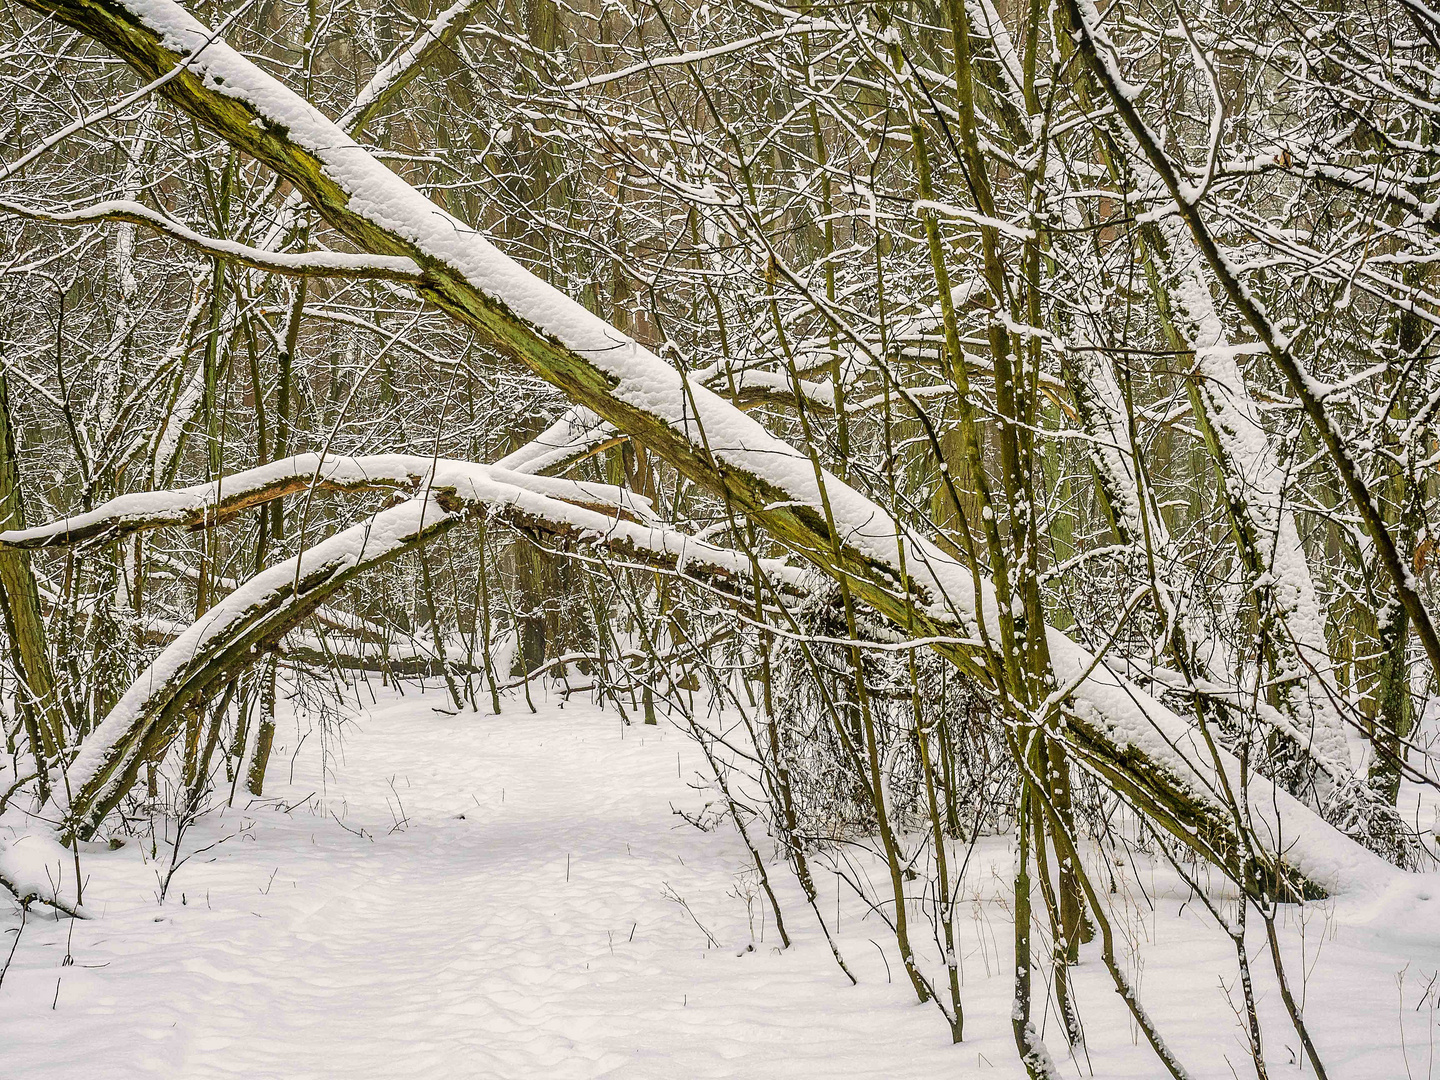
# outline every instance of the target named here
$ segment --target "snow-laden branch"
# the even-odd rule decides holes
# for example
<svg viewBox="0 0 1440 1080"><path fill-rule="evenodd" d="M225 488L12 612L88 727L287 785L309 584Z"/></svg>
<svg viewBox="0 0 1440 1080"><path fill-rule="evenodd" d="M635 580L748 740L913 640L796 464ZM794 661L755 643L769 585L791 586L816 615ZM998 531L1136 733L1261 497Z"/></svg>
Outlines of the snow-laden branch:
<svg viewBox="0 0 1440 1080"><path fill-rule="evenodd" d="M38 221L70 226L109 221L131 223L146 226L205 254L235 261L259 270L293 276L324 276L388 280L411 283L418 281L419 271L413 261L404 257L367 255L330 251L311 251L299 253L276 252L221 238L206 236L138 202L127 200L108 200L72 210L52 210L0 200L0 211Z"/></svg>
<svg viewBox="0 0 1440 1080"><path fill-rule="evenodd" d="M248 664L330 594L361 572L400 555L461 520L461 514L446 509L434 495L424 495L382 512L327 539L295 557L264 570L218 602L158 655L82 744L56 794L71 830L87 833L97 826L120 792L127 790L148 754L167 744L187 707L198 695Z"/></svg>
<svg viewBox="0 0 1440 1080"><path fill-rule="evenodd" d="M626 79L636 75L669 67L685 67L751 49L758 45L798 38L805 34L828 32L853 32L854 26L805 16L799 17L787 11L788 21L786 25L745 38L714 47L648 59L619 70L588 77L557 87L561 93L572 94L587 89Z"/></svg>
<svg viewBox="0 0 1440 1080"><path fill-rule="evenodd" d="M14 815L13 821L0 822L0 889L6 890L22 905L41 903L74 918L89 918L90 914L85 907L65 895L77 893L73 853L60 844L51 833L27 831L20 815Z"/></svg>
<svg viewBox="0 0 1440 1080"><path fill-rule="evenodd" d="M1194 198L1194 188L1167 153L1161 140L1140 113L1135 93L1118 66L1117 55L1092 0L1064 0L1064 11L1084 62L1115 107L1150 167L1178 208L1200 254L1229 299L1254 332L1312 421L1394 588L1424 646L1432 669L1440 674L1440 638L1412 574L1368 489L1344 436L1324 401L1330 390L1307 370L1289 335L1280 329L1219 247Z"/></svg>
<svg viewBox="0 0 1440 1080"><path fill-rule="evenodd" d="M649 500L617 486L515 472L504 468L409 454L382 454L340 458L310 453L296 455L221 478L216 481L175 490L120 495L91 511L23 530L0 533L0 546L23 548L67 546L89 541L105 540L146 530L169 527L206 528L274 499L313 489L334 491L399 490L414 492L426 484L436 490L453 492L453 484L477 485L482 477L501 489L527 490L550 498L642 520L653 520L654 512ZM438 478L444 475L451 481L449 486Z"/></svg>
<svg viewBox="0 0 1440 1080"><path fill-rule="evenodd" d="M589 410L575 405L569 409L549 427L527 443L496 462L495 467L526 474L537 474L543 471L557 471L624 438L612 426Z"/></svg>
<svg viewBox="0 0 1440 1080"><path fill-rule="evenodd" d="M1202 258L1183 222L1168 216L1141 230L1155 273L1158 306L1183 345L1194 352L1196 378L1191 382L1194 409L1215 458L1219 482L1226 496L1240 553L1263 611L1274 615L1282 629L1273 668L1285 708L1269 716L1339 789L1351 788L1356 778L1331 670L1324 615L1290 503L1287 477L1236 359L1257 346L1232 344L1202 272ZM1132 543L1148 538L1157 551L1165 547L1164 519L1142 499L1123 399L1108 360L1090 349L1082 327L1076 327L1064 370L1087 428L1102 436L1088 446L1118 532ZM1142 199L1165 199L1167 190L1129 132L1107 123L1102 151L1117 181L1132 180ZM1168 586L1159 585L1159 600L1169 619L1177 618ZM991 24L997 40L1009 40L1003 22Z"/></svg>
<svg viewBox="0 0 1440 1080"><path fill-rule="evenodd" d="M337 126L348 132L358 132L399 93L433 55L450 47L469 23L480 0L458 0L421 31L413 41L399 50L380 66L346 111L337 121Z"/></svg>

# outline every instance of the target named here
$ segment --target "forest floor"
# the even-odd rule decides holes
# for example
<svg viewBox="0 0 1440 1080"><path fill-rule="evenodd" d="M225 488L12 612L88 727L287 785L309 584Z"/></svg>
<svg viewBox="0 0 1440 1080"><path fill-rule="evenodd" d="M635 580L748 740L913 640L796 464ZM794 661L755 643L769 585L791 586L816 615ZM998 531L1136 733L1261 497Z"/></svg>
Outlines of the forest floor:
<svg viewBox="0 0 1440 1080"><path fill-rule="evenodd" d="M158 894L172 855L164 840L81 852L92 921L67 921L30 911L0 988L0 1078L371 1078L1020 1077L1010 1029L1012 932L1004 899L1013 858L1005 837L980 842L960 892L966 1041L955 1047L936 1008L915 1004L887 929L852 893L838 900L833 876L823 874L821 906L860 985L848 985L784 865L770 866L795 946L783 952L744 847L728 822L704 833L673 812L700 810L712 797L695 744L673 727L630 726L582 701L510 702L502 716L439 713L440 695L378 691L379 703L356 711L337 735L298 719L279 735L267 797L206 814L188 830L163 903ZM1285 920L1291 973L1332 1078L1434 1078L1440 927L1380 925L1339 905L1313 903ZM1159 1027L1195 1077L1255 1076L1238 1019L1234 947L1176 879L1140 861L1117 877L1128 937L1124 959ZM1074 972L1089 1051L1069 1055L1051 1014L1045 1032L1062 1076L1149 1077L1163 1074L1123 1010L1094 945ZM1272 1078L1307 1075L1259 938L1252 949ZM0 965L14 942L21 914L0 904Z"/></svg>

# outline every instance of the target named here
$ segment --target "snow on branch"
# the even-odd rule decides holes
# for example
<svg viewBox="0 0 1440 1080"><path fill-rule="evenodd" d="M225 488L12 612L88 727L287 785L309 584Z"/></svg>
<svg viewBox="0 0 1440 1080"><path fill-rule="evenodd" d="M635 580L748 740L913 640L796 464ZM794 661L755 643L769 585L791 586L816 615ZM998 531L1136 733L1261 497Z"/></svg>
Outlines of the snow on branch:
<svg viewBox="0 0 1440 1080"><path fill-rule="evenodd" d="M1064 10L1082 59L1109 98L1150 166L1176 204L1195 241L1197 249L1231 303L1253 330L1315 427L1379 558L1425 649L1432 670L1440 674L1440 636L1407 565L1365 483L1351 448L1325 401L1330 389L1309 372L1287 332L1282 330L1240 276L1239 270L1219 248L1212 230L1200 214L1196 189L1141 114L1136 89L1126 81L1093 0L1065 0Z"/></svg>
<svg viewBox="0 0 1440 1080"><path fill-rule="evenodd" d="M89 918L90 914L83 905L64 897L64 891L75 892L72 852L64 847L51 834L30 832L22 825L12 825L8 823L0 827L0 887L7 891L22 905L41 903L73 918Z"/></svg>
<svg viewBox="0 0 1440 1080"><path fill-rule="evenodd" d="M480 0L458 0L421 31L411 43L399 50L380 66L346 111L337 121L337 125L347 131L360 131L412 79L431 56L450 45L469 23Z"/></svg>
<svg viewBox="0 0 1440 1080"><path fill-rule="evenodd" d="M686 67L735 53L748 51L761 44L796 38L805 34L832 31L854 31L854 26L831 21L814 19L808 16L796 17L790 12L784 11L789 20L786 25L753 36L710 48L648 59L619 70L584 78L559 87L560 92L569 94L629 78L635 75L668 67Z"/></svg>
<svg viewBox="0 0 1440 1080"><path fill-rule="evenodd" d="M127 222L145 226L206 254L235 261L259 270L294 276L325 276L388 280L415 283L421 274L413 261L405 257L368 255L329 251L290 253L276 252L225 239L206 236L138 202L127 200L108 200L77 209L64 211L32 207L8 201L0 201L0 211L39 221L69 226L108 221Z"/></svg>
<svg viewBox="0 0 1440 1080"><path fill-rule="evenodd" d="M92 511L28 529L0 533L0 546L33 548L74 545L164 527L207 528L261 504L314 488L333 491L402 490L414 492L427 483L438 489L446 486L437 479L443 474L454 484L474 483L482 474L501 489L518 491L521 487L545 497L647 521L655 516L649 500L616 486L510 472L506 469L400 453L335 458L311 453L292 456L207 483L181 489L128 494L116 497Z"/></svg>
<svg viewBox="0 0 1440 1080"><path fill-rule="evenodd" d="M388 459L333 458L322 460L319 455L305 454L284 459L208 483L180 489L127 494L111 499L94 510L27 529L0 533L0 545L21 548L70 546L91 541L106 540L156 528L181 527L196 529L212 526L254 506L307 489L311 485L336 490L360 490L386 487L395 489L413 486L413 472Z"/></svg>
<svg viewBox="0 0 1440 1080"><path fill-rule="evenodd" d="M317 610L323 599L356 575L423 543L467 517L488 512L511 527L695 577L733 593L751 580L755 563L748 554L704 542L656 521L649 501L614 486L519 473L491 466L412 455L381 455L323 460L314 454L298 456L192 488L119 497L90 514L30 530L0 534L8 542L39 546L169 525L205 527L245 507L317 484L339 490L387 489L413 492L406 500L243 582L167 645L86 740L66 774L70 803L63 809L70 828L84 836L93 831L127 788L143 761L173 737L179 712L187 703L279 643L288 632ZM776 584L793 592L801 586L802 572L775 559L761 563Z"/></svg>

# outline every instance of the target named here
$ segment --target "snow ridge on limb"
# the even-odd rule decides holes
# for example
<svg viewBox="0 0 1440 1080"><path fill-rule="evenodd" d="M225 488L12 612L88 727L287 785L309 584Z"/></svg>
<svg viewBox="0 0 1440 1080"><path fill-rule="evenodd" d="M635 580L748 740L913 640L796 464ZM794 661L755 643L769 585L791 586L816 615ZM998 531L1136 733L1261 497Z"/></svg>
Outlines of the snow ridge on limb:
<svg viewBox="0 0 1440 1080"><path fill-rule="evenodd" d="M313 488L336 491L415 490L425 482L438 490L479 483L482 476L494 482L566 501L625 514L637 520L655 520L651 500L614 485L513 472L506 468L409 454L381 454L350 457L305 453L281 459L210 482L181 489L120 495L85 514L57 519L42 526L0 533L0 547L29 548L63 546L113 538L155 528L176 527L205 528L266 502Z"/></svg>
<svg viewBox="0 0 1440 1080"><path fill-rule="evenodd" d="M90 912L80 903L65 898L64 891L75 892L73 853L60 844L52 835L28 832L6 824L0 824L0 888L9 891L23 907L35 903L43 904L74 918L91 918Z"/></svg>
<svg viewBox="0 0 1440 1080"><path fill-rule="evenodd" d="M493 466L527 474L558 470L623 438L613 427L589 410L581 406L571 406L553 424L523 446L495 462Z"/></svg>
<svg viewBox="0 0 1440 1080"><path fill-rule="evenodd" d="M315 453L284 458L213 482L177 489L119 495L87 513L59 518L43 525L0 533L0 547L23 548L61 547L107 540L157 528L176 527L205 528L268 501L305 490L312 484L325 489L354 490L388 487L396 489L411 486L411 471L388 459L322 458Z"/></svg>
<svg viewBox="0 0 1440 1080"><path fill-rule="evenodd" d="M470 23L478 0L458 0L379 67L342 115L335 121L338 127L358 139L370 121L413 79L436 52L449 48ZM302 193L296 189L288 195L262 241L262 251L278 250L293 233L297 223L296 212L304 201Z"/></svg>
<svg viewBox="0 0 1440 1080"><path fill-rule="evenodd" d="M416 75L431 55L450 45L469 23L480 0L457 0L417 35L411 43L399 50L380 66L346 111L337 121L337 126L348 132L359 132Z"/></svg>
<svg viewBox="0 0 1440 1080"><path fill-rule="evenodd" d="M1199 274L1199 254L1182 223L1171 218L1158 226L1173 254L1171 270L1177 279L1172 292L1174 324L1195 353L1195 392L1202 405L1206 425L1224 465L1218 471L1235 523L1242 555L1282 632L1275 667L1284 714L1299 727L1287 733L1315 760L1334 784L1343 787L1355 778L1343 720L1338 711L1323 613L1292 511L1286 505L1286 481L1275 452L1236 360L1242 351L1256 347L1230 345L1208 285Z"/></svg>
<svg viewBox="0 0 1440 1080"><path fill-rule="evenodd" d="M1183 222L1168 216L1154 225L1162 242L1154 253L1168 296L1170 321L1185 345L1194 351L1193 388L1196 409L1217 461L1216 473L1231 514L1237 546L1265 615L1276 623L1272 664L1281 708L1271 719L1316 763L1337 792L1346 792L1357 779L1335 688L1323 612L1292 510L1286 505L1286 477L1236 358L1246 352L1260 351L1259 345L1232 345L1200 268L1201 257ZM1137 155L1127 162L1145 196L1163 200L1167 196L1159 176Z"/></svg>
<svg viewBox="0 0 1440 1080"><path fill-rule="evenodd" d="M293 558L261 572L222 599L160 653L83 742L53 796L66 822L65 833L90 836L124 791L128 790L148 756L169 743L194 697L245 667L325 598L357 574L424 543L461 519L429 495L409 500L333 536Z"/></svg>
<svg viewBox="0 0 1440 1080"><path fill-rule="evenodd" d="M332 276L414 282L420 273L413 262L403 257L377 256L320 250L297 253L277 252L250 246L231 240L203 235L163 214L132 200L107 200L71 210L49 210L0 200L0 211L40 221L64 225L82 225L107 221L144 225L172 239L212 256L233 260L255 269L293 276Z"/></svg>
<svg viewBox="0 0 1440 1080"><path fill-rule="evenodd" d="M442 211L373 158L306 102L221 42L212 43L207 29L169 0L23 0L100 40L144 74L184 68L163 90L177 106L298 185L323 217L365 251L411 257L422 267L421 293L624 432L651 447L705 489L724 493L733 506L831 575L845 575L858 595L882 614L931 636L973 637L979 607L996 620L995 598L971 591L971 570L921 538L910 536L882 508L832 476L816 472L809 456L768 433L764 428L499 252L479 232ZM1079 679L1095 662L1081 646L1052 631L1057 676L1078 681L1068 719L1091 767L1148 790L1159 821L1181 840L1233 866L1238 848L1207 757L1187 753L1190 726L1138 689L1099 670ZM1257 777L1248 788L1266 852L1297 892L1343 892L1366 886L1355 866L1383 875L1385 863L1337 833L1294 799ZM981 678L987 665L965 649L949 645L945 654ZM1222 754L1219 764L1239 787L1239 764ZM901 544L913 583L900 581ZM832 514L841 535L833 543L825 520Z"/></svg>
<svg viewBox="0 0 1440 1080"><path fill-rule="evenodd" d="M1062 357L1067 383L1083 426L1092 437L1085 445L1102 485L1106 506L1118 535L1125 544L1143 542L1146 528L1145 514L1134 466L1135 454L1125 416L1125 403L1111 363L1101 350L1093 345L1081 327L1074 326ZM1155 531L1163 527L1159 516L1151 514L1149 523L1157 551L1165 546L1163 534Z"/></svg>

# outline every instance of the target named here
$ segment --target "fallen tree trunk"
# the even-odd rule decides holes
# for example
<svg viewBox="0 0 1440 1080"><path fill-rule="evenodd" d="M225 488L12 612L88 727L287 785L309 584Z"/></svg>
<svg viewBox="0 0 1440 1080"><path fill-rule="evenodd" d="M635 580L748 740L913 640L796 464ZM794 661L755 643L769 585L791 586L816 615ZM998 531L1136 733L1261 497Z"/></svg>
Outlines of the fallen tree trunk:
<svg viewBox="0 0 1440 1080"><path fill-rule="evenodd" d="M67 798L56 791L69 834L89 838L129 789L144 762L162 754L176 734L186 709L265 653L279 648L284 636L316 612L325 599L357 576L422 545L471 515L486 513L515 528L572 547L582 547L686 576L720 592L744 596L755 566L749 556L698 540L660 524L632 518L648 514L648 504L622 489L407 454L321 460L317 455L299 455L191 489L118 497L91 513L33 529L0 534L0 552L26 546L55 546L165 526L205 527L224 519L216 507L253 506L315 484L350 491L371 488L408 491L412 497L243 582L168 644L85 741L65 774ZM772 559L762 564L774 587L793 593L799 590L801 572Z"/></svg>

